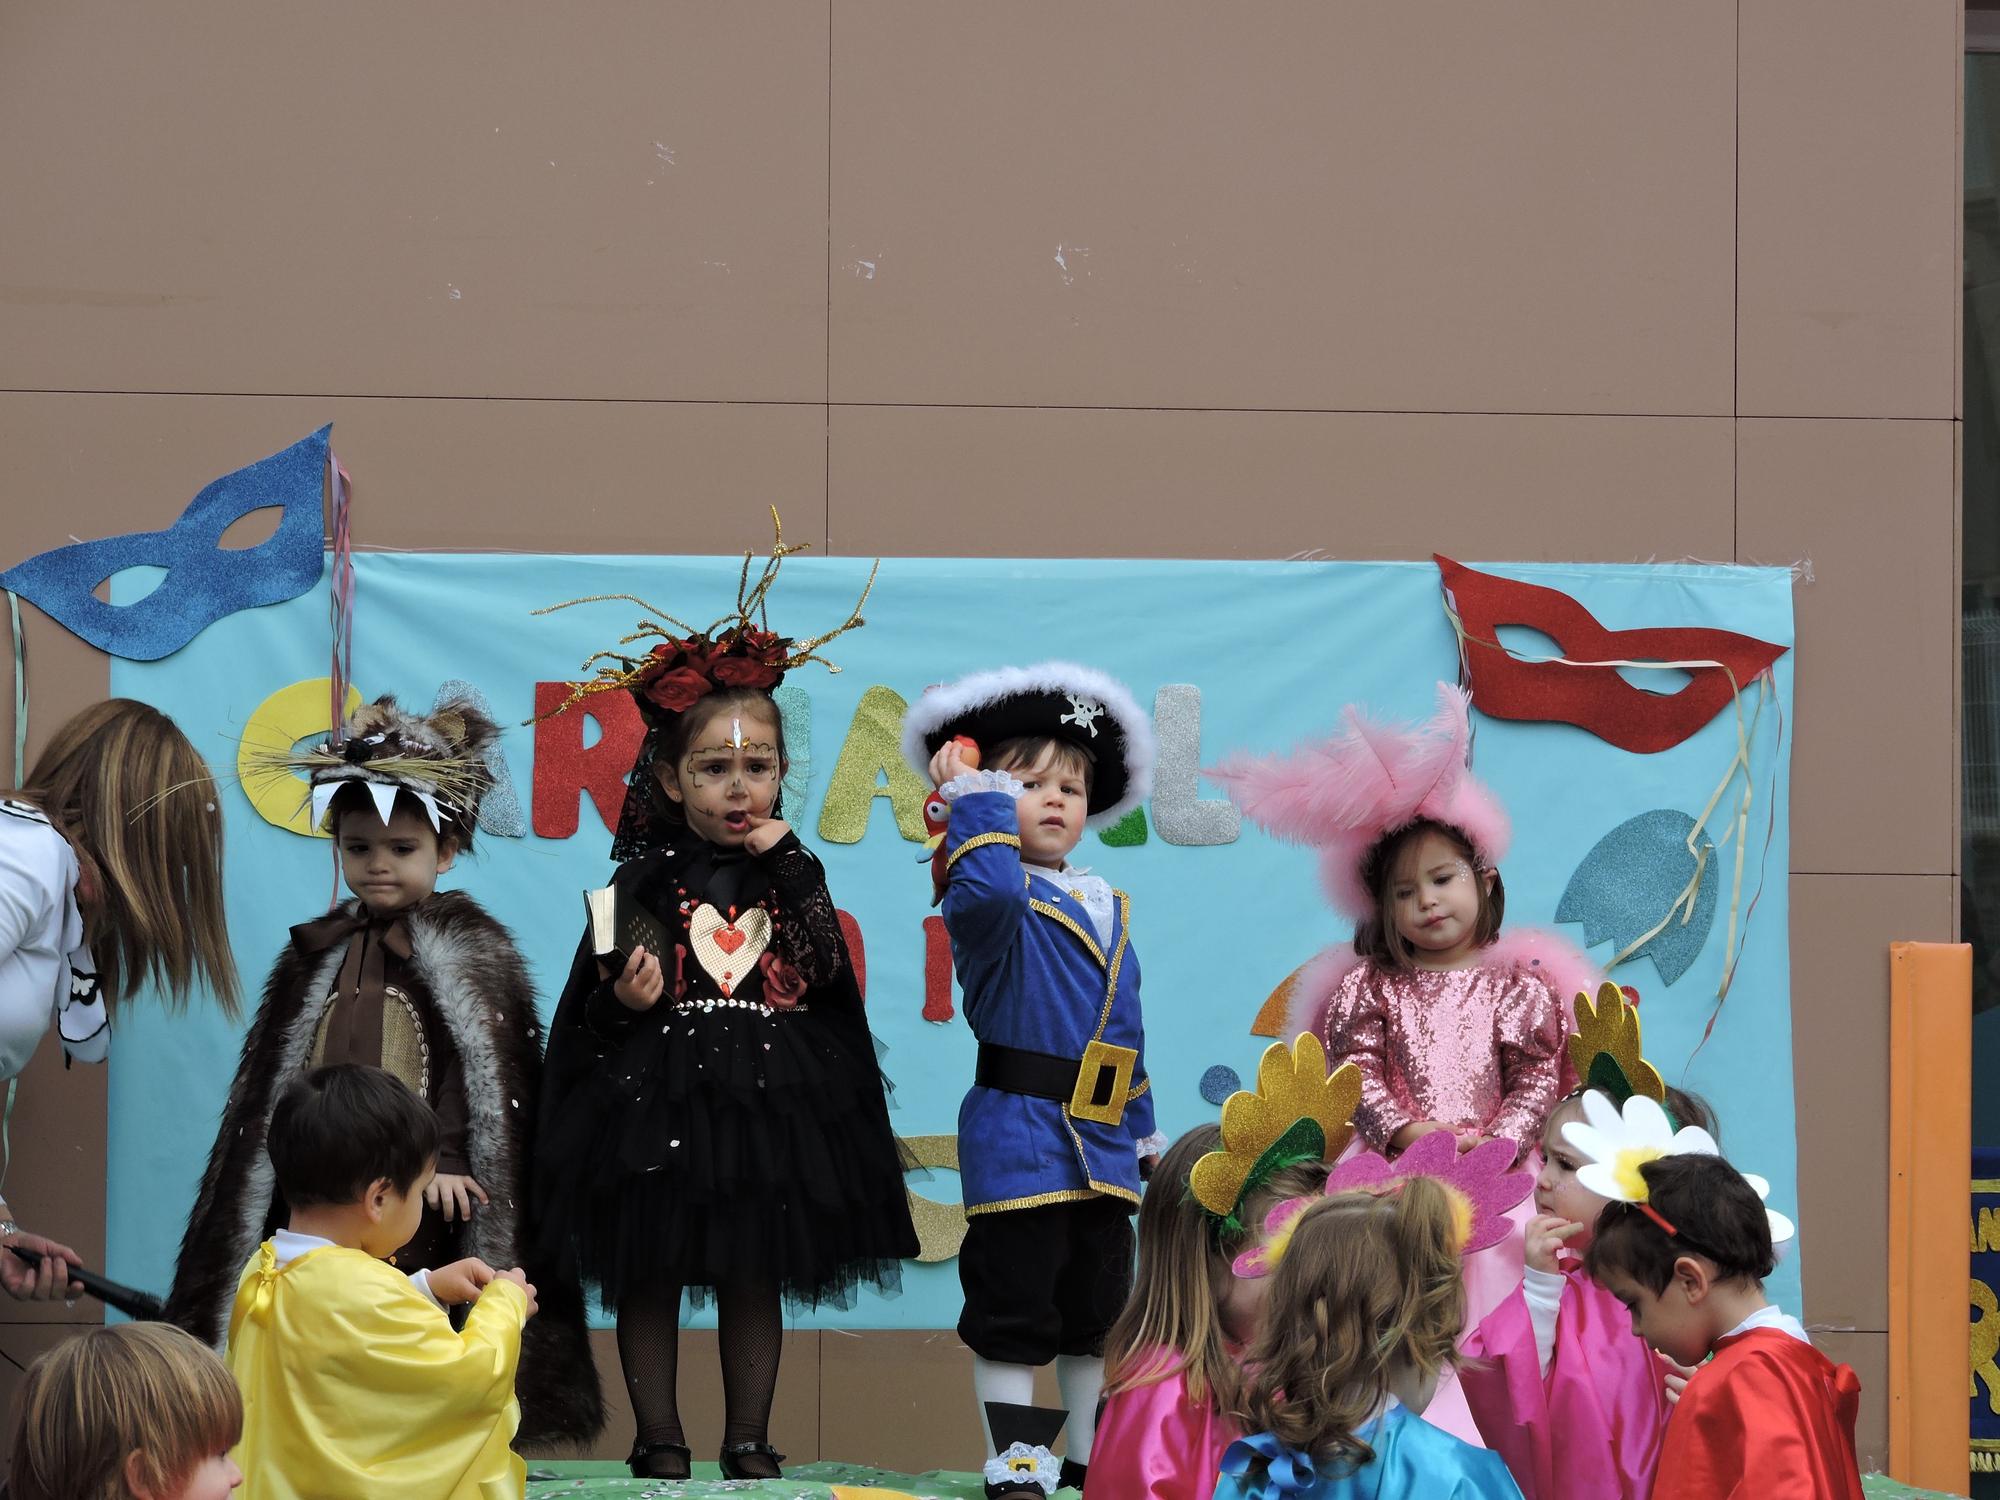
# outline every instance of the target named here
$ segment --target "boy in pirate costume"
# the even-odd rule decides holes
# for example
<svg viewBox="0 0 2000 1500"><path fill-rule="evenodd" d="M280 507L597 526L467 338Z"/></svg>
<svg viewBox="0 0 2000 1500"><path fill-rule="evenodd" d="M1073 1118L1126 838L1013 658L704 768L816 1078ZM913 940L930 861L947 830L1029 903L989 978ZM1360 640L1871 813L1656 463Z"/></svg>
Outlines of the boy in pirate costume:
<svg viewBox="0 0 2000 1500"><path fill-rule="evenodd" d="M1149 795L1154 751L1151 724L1123 686L1101 672L1066 662L977 674L926 694L907 714L903 749L912 763L927 770L950 812L943 838L943 911L969 1020L980 1044L976 1078L959 1111L960 1170L970 1227L958 1260L966 1304L957 1331L975 1355L975 1384L984 1417L992 1403L1018 1408L1032 1403L1033 1367L1055 1362L1069 1420L1061 1482L1081 1487L1090 1455L1107 1333L1131 1289L1134 1212L1145 1161L1162 1151L1144 1066L1138 963L1130 945L1128 897L1067 861L1086 828L1113 823ZM1046 1486L989 1472L988 1495L1039 1494ZM1007 1446L988 1424L989 1458Z"/></svg>
<svg viewBox="0 0 2000 1500"><path fill-rule="evenodd" d="M395 1258L411 1273L472 1256L496 1268L533 1264L526 1218L542 1041L531 980L510 935L465 891L437 892L437 879L472 842L480 800L492 782L487 756L499 733L490 718L466 702L442 702L429 717L410 714L386 697L357 711L339 738L304 754L269 758L261 774L307 773L314 823L334 834L351 899L292 931L266 982L187 1226L167 1310L169 1319L220 1346L242 1265L286 1215L265 1145L271 1114L287 1082L324 1063L380 1066L398 1077L437 1114L441 1137L437 1171L416 1235ZM520 1443L581 1442L595 1435L604 1417L578 1290L540 1273L542 1312L526 1329L519 1372Z"/></svg>

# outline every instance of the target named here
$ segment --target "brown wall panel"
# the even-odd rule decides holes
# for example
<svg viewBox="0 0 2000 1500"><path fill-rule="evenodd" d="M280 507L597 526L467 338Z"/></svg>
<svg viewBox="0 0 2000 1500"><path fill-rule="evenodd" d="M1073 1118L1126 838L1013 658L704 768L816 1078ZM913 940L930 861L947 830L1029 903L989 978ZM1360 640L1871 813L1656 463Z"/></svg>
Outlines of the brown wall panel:
<svg viewBox="0 0 2000 1500"><path fill-rule="evenodd" d="M770 1443L795 1463L848 1455L822 1452L820 1441L821 1333L815 1330L789 1330L785 1333L779 1379L771 1416ZM724 1423L717 1336L713 1329L684 1328L680 1331L677 1393L685 1443L692 1449L695 1462L713 1462L721 1445ZM612 1330L593 1330L591 1338L608 1411L606 1428L585 1456L623 1460L633 1448L636 1426L630 1399ZM558 1458L577 1456L567 1449L549 1449L546 1455Z"/></svg>
<svg viewBox="0 0 2000 1500"><path fill-rule="evenodd" d="M1888 1423L1888 1403L1884 1395L1888 1385L1888 1342L1886 1333L1841 1333L1814 1329L1813 1340L1830 1358L1853 1367L1863 1386L1863 1398L1857 1422L1856 1447L1863 1473L1885 1472L1889 1462Z"/></svg>
<svg viewBox="0 0 2000 1500"><path fill-rule="evenodd" d="M1798 641L1791 861L1795 872L1936 873L1955 869L1955 639L1958 602L1954 540L1958 504L1950 422L1752 421L1738 423L1737 558L1744 562L1785 563L1809 559L1815 579L1795 590Z"/></svg>
<svg viewBox="0 0 2000 1500"><path fill-rule="evenodd" d="M0 191L0 387L50 389L824 400L827 8L792 0L678 0L672 5L450 1L416 6L369 0L325 12L226 0L186 7L22 0L0 24Z"/></svg>
<svg viewBox="0 0 2000 1500"><path fill-rule="evenodd" d="M828 1459L867 1462L910 1473L971 1467L983 1441L972 1385L972 1356L952 1330L930 1331L878 1331L859 1336L830 1331L823 1334L822 1451ZM1036 1404L1061 1405L1052 1366L1037 1372Z"/></svg>
<svg viewBox="0 0 2000 1500"><path fill-rule="evenodd" d="M1213 6L1192 1L947 7L920 0L835 0L833 19L831 382L835 402L1722 414L1731 409L1734 5L1720 0L1640 7L1569 3Z"/></svg>
<svg viewBox="0 0 2000 1500"><path fill-rule="evenodd" d="M1799 1226L1806 1322L1844 1330L1887 1330L1888 1060L1888 947L1895 940L1951 941L1953 882L1950 876L1796 875L1790 881L1794 1083L1798 1118ZM1732 1138L1727 1117L1722 1120L1724 1148L1743 1145Z"/></svg>
<svg viewBox="0 0 2000 1500"><path fill-rule="evenodd" d="M1962 50L1961 6L1954 0L1912 0L1888 6L1866 0L1759 0L1741 7L1738 107L1739 309L1738 410L1746 415L1952 417L1957 409L1957 262L1963 204L1957 151Z"/></svg>
<svg viewBox="0 0 2000 1500"><path fill-rule="evenodd" d="M1009 555L1284 557L1310 549L1338 558L1427 558L1434 547L1472 559L1626 560L1684 556L1727 557L1731 544L1731 433L1728 421L1443 415L835 407L830 415L829 528L835 548L847 552L918 552L942 535L956 554Z"/></svg>
<svg viewBox="0 0 2000 1500"><path fill-rule="evenodd" d="M796 539L820 541L824 534L825 407L782 405L357 399L0 393L0 450L8 453L10 501L0 540L7 562L70 539L165 527L205 482L279 449L332 421L334 451L353 478L353 533L358 546L397 548L598 552L735 552L768 539L765 506L777 505Z"/></svg>

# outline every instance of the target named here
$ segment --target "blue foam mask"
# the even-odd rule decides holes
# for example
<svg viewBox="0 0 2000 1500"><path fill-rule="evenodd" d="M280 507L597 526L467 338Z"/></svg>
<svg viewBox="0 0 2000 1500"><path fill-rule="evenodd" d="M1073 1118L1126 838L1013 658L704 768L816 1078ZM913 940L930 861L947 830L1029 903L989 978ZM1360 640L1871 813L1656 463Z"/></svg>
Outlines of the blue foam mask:
<svg viewBox="0 0 2000 1500"><path fill-rule="evenodd" d="M240 610L286 601L314 587L323 572L323 500L330 459L330 423L296 444L205 485L170 529L74 543L33 556L0 574L0 586L26 598L79 637L108 654L149 662L173 654L216 620ZM96 598L92 590L109 576L140 564L164 568L167 574L150 594L127 605L112 605ZM275 534L253 548L223 549L219 540L230 525L244 515L276 504L284 513Z"/></svg>

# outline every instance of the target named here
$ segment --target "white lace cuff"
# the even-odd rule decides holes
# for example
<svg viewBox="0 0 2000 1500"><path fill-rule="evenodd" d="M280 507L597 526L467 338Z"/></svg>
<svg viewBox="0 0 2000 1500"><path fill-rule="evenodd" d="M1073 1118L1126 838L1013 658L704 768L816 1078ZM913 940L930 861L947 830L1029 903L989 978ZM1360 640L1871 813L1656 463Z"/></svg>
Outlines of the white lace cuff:
<svg viewBox="0 0 2000 1500"><path fill-rule="evenodd" d="M999 792L1017 800L1025 791L1024 785L1007 771L979 770L962 773L948 780L939 787L939 793L947 803L953 802L959 797L981 792Z"/></svg>
<svg viewBox="0 0 2000 1500"><path fill-rule="evenodd" d="M1142 1158L1161 1155L1171 1145L1171 1139L1162 1131L1156 1130L1148 1136L1137 1141L1135 1147L1137 1155Z"/></svg>

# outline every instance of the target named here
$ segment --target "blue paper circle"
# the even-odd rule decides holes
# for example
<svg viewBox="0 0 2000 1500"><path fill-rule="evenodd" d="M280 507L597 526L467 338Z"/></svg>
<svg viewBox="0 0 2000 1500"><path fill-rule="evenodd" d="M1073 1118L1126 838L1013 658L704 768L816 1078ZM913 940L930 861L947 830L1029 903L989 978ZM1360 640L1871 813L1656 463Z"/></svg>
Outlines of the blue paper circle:
<svg viewBox="0 0 2000 1500"><path fill-rule="evenodd" d="M1201 1078L1199 1087L1202 1098L1210 1104L1220 1105L1241 1088L1241 1079L1236 1070L1226 1065L1215 1065L1206 1070Z"/></svg>

